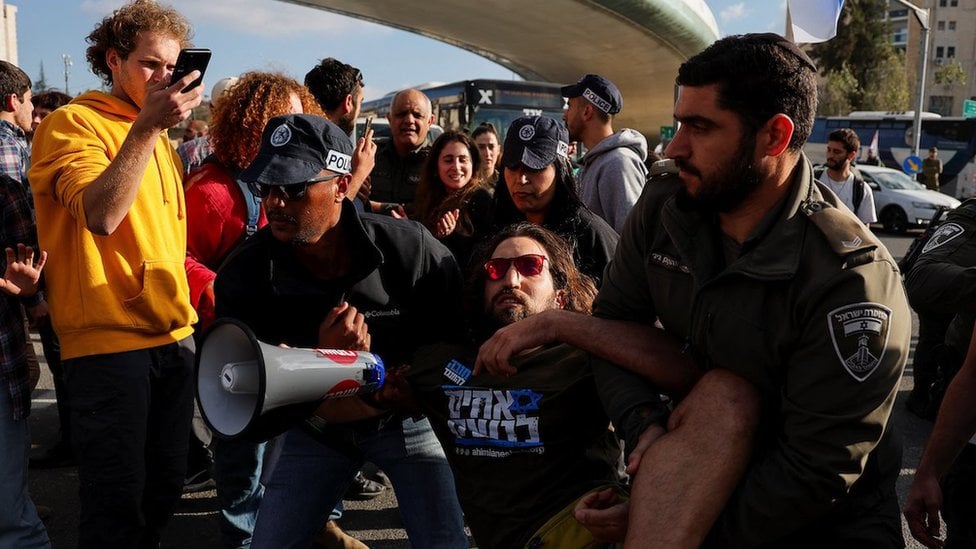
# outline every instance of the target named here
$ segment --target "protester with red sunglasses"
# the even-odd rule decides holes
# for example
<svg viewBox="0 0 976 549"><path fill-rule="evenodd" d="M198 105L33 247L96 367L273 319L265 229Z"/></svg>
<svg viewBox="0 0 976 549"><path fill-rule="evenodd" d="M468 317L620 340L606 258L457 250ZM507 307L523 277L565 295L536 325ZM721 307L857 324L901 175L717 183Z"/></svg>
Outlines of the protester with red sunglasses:
<svg viewBox="0 0 976 549"><path fill-rule="evenodd" d="M596 290L592 280L578 271L566 240L541 226L525 222L504 228L475 253L467 285L466 306L474 330L467 344L439 343L419 348L406 375L389 374L383 394L393 406L415 403L429 419L452 467L458 496L478 548L553 547L564 548L597 547L594 535L571 516L578 500L597 489L607 490L622 498L627 498L617 471L621 450L609 427L610 419L624 424L638 415L649 422L663 421L667 408L639 377L617 377L607 388L619 395L621 391L633 392L642 402L630 410L618 409L598 391L597 379L604 371L616 369L567 344L544 345L518 357L518 372L508 377L471 373L480 343L500 328L520 324L524 319L546 311L559 309L589 315Z"/></svg>

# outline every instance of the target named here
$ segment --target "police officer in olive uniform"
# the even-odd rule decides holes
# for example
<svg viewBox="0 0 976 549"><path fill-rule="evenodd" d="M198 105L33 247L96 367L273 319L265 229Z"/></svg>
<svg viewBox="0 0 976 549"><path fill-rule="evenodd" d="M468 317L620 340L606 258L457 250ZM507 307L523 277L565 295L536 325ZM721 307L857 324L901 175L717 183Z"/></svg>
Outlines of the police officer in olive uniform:
<svg viewBox="0 0 976 549"><path fill-rule="evenodd" d="M944 346L935 354L938 358L938 378L934 384L934 400L960 367L969 347L976 317L976 199L969 199L947 215L945 221L933 233L906 279L906 287L911 303L920 316L933 313L956 314L944 335ZM916 533L919 525L911 524L927 510L920 488L924 483L942 478L942 515L947 525L946 547L976 547L976 436L966 444L960 443L973 434L958 432L949 445L939 433L949 421L959 425L961 418L944 411L953 409L952 404L939 410L939 417L916 477L916 484L906 504L906 516L916 538L925 543L925 535ZM971 408L972 393L963 395ZM958 456L953 463L952 457L958 452ZM931 511L939 511L938 504ZM939 489L937 484L931 488Z"/></svg>
<svg viewBox="0 0 976 549"><path fill-rule="evenodd" d="M755 384L761 395L765 413L753 463L711 535L716 546L828 546L844 540L866 523L879 523L878 547L901 542L895 484L900 468L900 440L884 430L907 354L911 322L893 259L872 234L813 181L809 164L803 159L792 178L790 196L763 220L764 227L743 245L743 252L734 258L722 253L723 237L710 230L710 221L687 203L679 177L666 175L653 179L635 209L599 297L596 314L612 318L638 319L656 316L670 334L683 341L703 368L725 367Z"/></svg>
<svg viewBox="0 0 976 549"><path fill-rule="evenodd" d="M811 130L816 104L816 68L803 51L776 34L724 37L680 67L675 118L681 125L665 152L679 170L650 180L628 219L594 308L594 318L560 312L542 313L520 323L520 332L501 330L483 346L478 366L504 373L509 356L553 336L643 374L667 390L675 367L705 372L675 407L666 435L646 440L632 489L625 546L806 547L903 547L895 486L901 463L901 441L886 427L910 345L911 317L895 260L866 227L816 181L801 148ZM712 405L698 393L726 384L744 408L755 398L761 406L757 431L744 453L735 446L738 435L696 420ZM588 526L611 525L626 504L595 501L591 507L577 510L576 518ZM722 439L729 451L703 452L700 444ZM755 390L746 393L732 383L738 378ZM715 511L704 526L693 518ZM719 502L718 510L709 509L708 495ZM742 469L726 465L744 457Z"/></svg>

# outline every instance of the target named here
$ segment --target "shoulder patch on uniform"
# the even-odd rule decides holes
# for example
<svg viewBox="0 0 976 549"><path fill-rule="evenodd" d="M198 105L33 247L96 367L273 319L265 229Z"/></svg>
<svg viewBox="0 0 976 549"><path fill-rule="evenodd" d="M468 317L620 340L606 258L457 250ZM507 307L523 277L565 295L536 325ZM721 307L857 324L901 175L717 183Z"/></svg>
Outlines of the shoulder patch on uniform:
<svg viewBox="0 0 976 549"><path fill-rule="evenodd" d="M862 302L841 307L829 312L827 316L828 329L833 345L841 364L850 375L859 382L863 382L873 373L881 362L886 351L892 312L890 308L878 303Z"/></svg>
<svg viewBox="0 0 976 549"><path fill-rule="evenodd" d="M859 219L847 210L842 210L826 202L808 201L802 205L802 211L812 223L824 236L829 244L836 254L842 257L846 257L853 252L880 247L880 243Z"/></svg>
<svg viewBox="0 0 976 549"><path fill-rule="evenodd" d="M923 248L921 253L925 253L938 248L956 238L965 232L964 228L960 225L956 223L945 223L936 229Z"/></svg>

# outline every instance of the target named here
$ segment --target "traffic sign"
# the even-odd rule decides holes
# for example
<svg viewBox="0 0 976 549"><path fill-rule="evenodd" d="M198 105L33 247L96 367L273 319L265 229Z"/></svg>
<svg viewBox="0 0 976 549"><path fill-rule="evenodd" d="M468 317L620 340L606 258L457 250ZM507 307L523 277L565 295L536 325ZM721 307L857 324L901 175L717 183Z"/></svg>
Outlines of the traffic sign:
<svg viewBox="0 0 976 549"><path fill-rule="evenodd" d="M674 136L675 131L673 126L661 126L659 134L661 141L670 141Z"/></svg>
<svg viewBox="0 0 976 549"><path fill-rule="evenodd" d="M963 101L963 116L967 118L976 118L976 100L968 99Z"/></svg>
<svg viewBox="0 0 976 549"><path fill-rule="evenodd" d="M904 172L911 175L920 173L922 169L922 159L917 156L913 155L908 157L904 160L902 164L902 168Z"/></svg>

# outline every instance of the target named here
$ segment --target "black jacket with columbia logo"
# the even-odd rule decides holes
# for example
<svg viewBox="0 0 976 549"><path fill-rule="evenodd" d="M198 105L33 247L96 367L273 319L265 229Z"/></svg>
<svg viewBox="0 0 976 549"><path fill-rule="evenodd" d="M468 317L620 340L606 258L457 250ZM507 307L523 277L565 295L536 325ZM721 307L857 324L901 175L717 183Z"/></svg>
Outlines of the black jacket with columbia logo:
<svg viewBox="0 0 976 549"><path fill-rule="evenodd" d="M275 240L269 226L259 231L236 250L219 270L215 283L215 303L217 317L233 317L247 324L260 340L273 345L283 343L293 347L317 348L319 326L331 309L344 299L365 316L371 337L371 352L379 354L388 367L409 362L418 346L437 341L459 341L465 332L461 306L461 281L458 267L451 252L418 223L374 214L359 214L348 200L343 203L340 220L353 255L353 273L338 280L321 280L296 260L290 245Z"/></svg>

